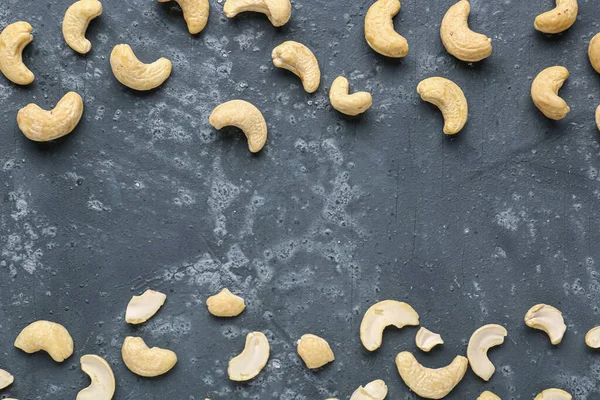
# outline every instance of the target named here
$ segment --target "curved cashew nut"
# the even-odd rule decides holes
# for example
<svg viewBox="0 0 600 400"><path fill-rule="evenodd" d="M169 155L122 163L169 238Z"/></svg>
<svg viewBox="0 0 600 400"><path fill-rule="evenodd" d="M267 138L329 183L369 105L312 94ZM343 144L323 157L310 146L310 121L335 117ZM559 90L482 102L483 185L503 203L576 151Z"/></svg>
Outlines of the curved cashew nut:
<svg viewBox="0 0 600 400"><path fill-rule="evenodd" d="M429 399L440 399L448 395L463 378L468 366L468 359L462 356L458 356L446 367L435 369L430 369L422 366L410 352L400 352L396 358L396 366L401 377L407 386L419 396Z"/></svg>
<svg viewBox="0 0 600 400"><path fill-rule="evenodd" d="M125 319L127 323L134 324L140 324L148 320L157 313L166 300L166 295L160 292L148 289L140 296L133 296L127 306Z"/></svg>
<svg viewBox="0 0 600 400"><path fill-rule="evenodd" d="M257 12L265 14L274 27L280 27L286 24L289 20L291 16L291 4L290 0L226 0L224 7L224 13L229 18L233 18L238 14L244 12Z"/></svg>
<svg viewBox="0 0 600 400"><path fill-rule="evenodd" d="M534 400L571 400L572 396L567 392L559 389L553 389L547 389L542 392L536 396Z"/></svg>
<svg viewBox="0 0 600 400"><path fill-rule="evenodd" d="M588 53L589 59L591 64L596 71L600 74L600 33L597 33L591 40L589 44Z"/></svg>
<svg viewBox="0 0 600 400"><path fill-rule="evenodd" d="M255 153L259 152L264 146L267 139L267 127L266 122L261 112L252 104L243 100L231 100L216 107L211 114L209 118L209 123L218 130L226 126L235 126L243 131L247 139L250 152Z"/></svg>
<svg viewBox="0 0 600 400"><path fill-rule="evenodd" d="M474 332L470 339L467 350L467 355L471 368L473 372L487 382L495 372L495 368L493 364L489 359L487 355L489 348L500 345L504 342L504 337L507 336L507 331L502 325L490 324L481 327Z"/></svg>
<svg viewBox="0 0 600 400"><path fill-rule="evenodd" d="M354 116L363 113L371 107L372 103L372 97L370 93L366 92L357 92L349 95L349 82L345 77L339 76L334 81L331 86L329 95L330 101L334 109L344 114Z"/></svg>
<svg viewBox="0 0 600 400"><path fill-rule="evenodd" d="M27 138L34 141L43 142L53 140L69 134L73 131L81 119L83 112L83 101L80 95L74 92L69 92L57 103L54 109L47 111L32 103L19 110L17 117L17 122L20 129Z"/></svg>
<svg viewBox="0 0 600 400"><path fill-rule="evenodd" d="M6 78L15 83L21 85L27 85L34 81L34 75L24 64L22 58L22 50L33 40L32 27L28 22L19 21L5 27L0 34L0 70Z"/></svg>
<svg viewBox="0 0 600 400"><path fill-rule="evenodd" d="M406 303L393 300L385 300L371 306L364 315L360 327L360 338L362 343L367 350L373 351L381 347L383 332L385 328L392 325L399 329L407 325L414 326L419 325L419 315L411 306Z"/></svg>
<svg viewBox="0 0 600 400"><path fill-rule="evenodd" d="M553 9L537 16L534 22L535 29L541 32L549 34L554 34L562 32L568 29L575 23L578 12L578 4L577 0L556 0L556 7Z"/></svg>
<svg viewBox="0 0 600 400"><path fill-rule="evenodd" d="M532 83L531 90L531 95L534 103L539 110L548 118L555 120L561 120L571 111L565 100L558 96L558 91L569 76L569 72L565 67L559 66L554 66L545 69L539 73Z"/></svg>
<svg viewBox="0 0 600 400"><path fill-rule="evenodd" d="M567 327L565 323L561 312L557 309L549 305L539 304L532 307L526 314L524 320L527 326L546 332L549 337L552 344L556 345L561 342Z"/></svg>
<svg viewBox="0 0 600 400"><path fill-rule="evenodd" d="M446 135L452 135L460 132L466 123L468 118L468 104L464 94L460 87L450 80L440 77L431 77L420 82L417 88L417 91L423 100L437 106L442 113L445 121L443 131Z"/></svg>
<svg viewBox="0 0 600 400"><path fill-rule="evenodd" d="M363 387L362 385L357 389L354 392L351 396L350 400L383 400L387 396L388 390L387 386L383 380L374 380Z"/></svg>
<svg viewBox="0 0 600 400"><path fill-rule="evenodd" d="M305 91L309 93L314 93L319 87L321 76L319 65L317 59L309 48L302 44L294 41L286 41L272 50L272 60L274 65L279 68L283 68L292 72L300 78L302 82Z"/></svg>
<svg viewBox="0 0 600 400"><path fill-rule="evenodd" d="M492 39L482 34L472 31L468 25L468 19L471 9L469 1L465 0L460 0L447 11L442 21L440 31L440 35L444 46L448 52L460 60L468 62L475 62L480 61L488 57L492 54Z"/></svg>
<svg viewBox="0 0 600 400"><path fill-rule="evenodd" d="M156 347L149 348L142 338L129 336L125 338L122 347L122 358L125 364L130 371L140 376L147 377L155 377L166 373L174 367L177 362L177 356L173 351Z"/></svg>
<svg viewBox="0 0 600 400"><path fill-rule="evenodd" d="M67 44L74 50L79 53L84 54L88 53L91 49L92 45L90 41L86 39L85 34L91 20L102 14L102 4L97 0L79 0L71 5L67 10L63 19L62 28L63 36Z"/></svg>
<svg viewBox="0 0 600 400"><path fill-rule="evenodd" d="M219 317L234 317L242 313L246 307L244 299L231 293L227 288L224 288L216 295L209 297L206 302L209 312L213 315Z"/></svg>
<svg viewBox="0 0 600 400"><path fill-rule="evenodd" d="M122 84L132 89L142 91L151 90L159 86L169 78L172 70L172 65L171 61L163 57L150 64L144 64L137 58L129 45L125 44L120 44L115 46L111 53L110 60L111 67L114 75Z"/></svg>
<svg viewBox="0 0 600 400"><path fill-rule="evenodd" d="M585 341L587 345L591 348L596 349L600 348L600 326L597 326L588 331L585 337Z"/></svg>
<svg viewBox="0 0 600 400"><path fill-rule="evenodd" d="M0 390L5 388L12 384L14 381L14 377L8 372L4 370L0 369Z"/></svg>
<svg viewBox="0 0 600 400"><path fill-rule="evenodd" d="M378 0L370 7L365 16L364 25L364 30L366 41L371 48L378 53L388 57L399 58L405 57L409 51L408 41L394 30L393 17L398 14L401 8L401 4L399 0Z"/></svg>
<svg viewBox="0 0 600 400"><path fill-rule="evenodd" d="M240 354L229 361L228 371L229 379L235 381L247 381L257 376L266 365L270 354L270 345L265 335L260 332L252 332L247 335L244 350Z"/></svg>
<svg viewBox="0 0 600 400"><path fill-rule="evenodd" d="M335 359L334 353L326 340L318 336L311 334L304 334L297 343L297 352L304 362L308 369L314 369L319 368L330 362L334 361Z"/></svg>
<svg viewBox="0 0 600 400"><path fill-rule="evenodd" d="M415 338L415 342L418 348L425 352L428 352L436 346L444 343L444 341L439 334L433 332L423 327L421 327L417 333Z"/></svg>
<svg viewBox="0 0 600 400"><path fill-rule="evenodd" d="M175 0L179 5L182 10L183 14L185 20L190 34L196 34L201 32L207 24L209 16L210 6L208 0ZM172 0L157 0L162 3L169 2Z"/></svg>
<svg viewBox="0 0 600 400"><path fill-rule="evenodd" d="M484 391L486 392L481 393L477 400L501 400L501 398L493 393L488 391Z"/></svg>
<svg viewBox="0 0 600 400"><path fill-rule="evenodd" d="M113 372L108 363L102 358L96 355L85 355L80 358L81 368L91 379L91 384L79 392L75 400L111 400L115 391L115 380Z"/></svg>
<svg viewBox="0 0 600 400"><path fill-rule="evenodd" d="M600 106L598 106L598 108L596 110L595 116L596 124L599 131L600 129Z"/></svg>
<svg viewBox="0 0 600 400"><path fill-rule="evenodd" d="M63 361L72 355L74 346L72 338L67 330L61 324L43 320L38 320L25 327L19 334L14 342L14 346L28 353L33 353L42 350L46 351L50 355L54 361L59 362Z"/></svg>

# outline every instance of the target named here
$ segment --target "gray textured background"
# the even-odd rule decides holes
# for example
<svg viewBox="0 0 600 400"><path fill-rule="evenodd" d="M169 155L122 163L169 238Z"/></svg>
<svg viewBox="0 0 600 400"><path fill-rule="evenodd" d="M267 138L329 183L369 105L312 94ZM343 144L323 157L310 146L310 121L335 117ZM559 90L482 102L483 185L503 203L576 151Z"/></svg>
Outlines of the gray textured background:
<svg viewBox="0 0 600 400"><path fill-rule="evenodd" d="M471 27L494 38L494 55L477 65L463 64L446 53L437 34L443 14L455 0L405 1L395 24L412 46L408 57L399 61L378 56L365 43L362 23L370 1L295 0L291 22L277 30L260 14L246 14L229 21L222 13L222 3L212 0L210 21L203 33L191 38L177 5L145 0L104 0L104 12L88 29L93 48L88 56L78 56L63 42L60 25L68 0L1 0L0 26L22 19L33 24L35 38L23 55L37 78L28 88L17 87L0 76L0 173L2 188L0 207L0 366L16 375L16 383L1 394L22 399L71 399L89 382L77 359L85 353L99 353L111 363L117 379L116 399L300 399L347 398L357 386L381 377L390 387L389 399L415 399L397 375L393 360L399 350L414 350L415 328L387 331L381 348L372 355L362 348L357 331L363 313L373 302L389 298L407 301L420 313L423 325L442 334L447 344L428 355L416 355L425 365L439 367L465 351L472 330L486 323L502 323L510 332L504 346L490 353L498 371L487 385L470 372L449 399L474 399L486 388L506 399L530 399L544 388L555 386L570 391L578 400L600 397L600 355L584 347L586 330L599 323L600 276L599 271L600 141L592 116L600 100L600 80L587 61L587 43L600 28L598 0L581 0L579 21L567 33L547 38L533 29L534 16L553 7L552 0L472 0ZM49 109L70 89L84 96L85 116L72 135L49 144L30 143L17 129L16 110L33 101ZM146 63L162 55L174 61L173 74L166 84L149 94L134 93L114 80L108 58L113 45L127 42ZM269 126L267 146L257 157L249 154L243 135L231 128L217 133L206 121L213 107L234 97L250 100L263 111ZM465 129L455 138L443 137L440 111L419 99L414 89L421 79L434 75L449 77L462 87L470 103L470 119ZM19 330L35 319L50 319L66 325L75 340L76 354L61 365L44 354L26 355L11 345ZM180 361L168 375L144 380L130 373L120 361L120 347L125 335L142 335L149 345L173 349ZM309 45L320 61L323 81L317 94L307 95L293 74L272 67L271 49L288 38ZM546 120L528 96L532 79L543 67L565 65L572 73L561 93L573 111L561 122ZM246 332L261 329L271 340L271 359L257 379L245 385L227 380L227 361L242 350ZM351 89L371 91L375 106L360 118L346 118L330 108L327 95L330 83L341 73L350 79ZM569 327L564 341L554 349L542 332L527 329L521 321L528 307L543 301L562 309ZM295 353L295 340L308 331L327 338L338 359L321 371L307 371ZM123 322L128 299L149 287L167 293L167 304L148 324L135 328ZM224 286L244 295L249 307L238 319L218 320L209 315L203 301Z"/></svg>

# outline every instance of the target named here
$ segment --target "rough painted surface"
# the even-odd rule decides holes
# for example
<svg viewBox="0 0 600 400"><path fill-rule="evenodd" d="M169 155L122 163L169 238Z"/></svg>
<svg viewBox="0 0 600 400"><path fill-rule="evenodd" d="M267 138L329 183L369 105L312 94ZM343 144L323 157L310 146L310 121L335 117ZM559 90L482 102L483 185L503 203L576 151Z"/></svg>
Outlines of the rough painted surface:
<svg viewBox="0 0 600 400"><path fill-rule="evenodd" d="M379 378L387 381L392 399L414 399L395 371L394 356L402 350L415 350L416 327L386 332L382 348L371 355L361 347L357 331L363 312L375 301L391 298L409 302L420 314L423 325L442 334L447 343L418 360L429 366L442 366L464 352L471 333L484 323L500 323L510 331L504 346L490 353L498 371L487 385L470 372L449 399L474 398L486 388L505 398L529 399L543 388L555 386L572 392L578 400L600 396L600 355L584 347L586 330L600 323L600 235L600 136L594 125L594 111L600 100L600 79L586 60L587 43L600 29L598 1L580 0L580 18L569 32L549 38L533 30L534 16L552 7L553 1L472 0L471 27L494 38L494 55L476 66L459 62L445 52L438 35L440 19L453 1L404 1L395 25L412 46L407 58L398 62L376 55L363 40L363 20L369 1L295 1L291 23L278 30L263 16L246 14L229 21L222 15L222 4L213 0L207 30L191 38L177 5L149 0L104 0L104 14L88 28L93 50L85 57L75 54L62 40L60 23L69 1L0 1L0 26L23 19L33 24L35 39L25 50L25 60L37 77L31 87L19 88L0 76L0 294L0 367L10 370L17 379L2 395L24 399L69 399L89 383L77 360L84 353L106 356L117 377L116 399L296 399L347 398L357 386ZM29 142L16 128L16 110L32 101L49 108L70 89L83 95L86 109L81 123L71 135L48 145ZM129 43L144 62L164 56L174 61L173 74L164 86L150 93L135 93L116 82L107 59L114 44ZM249 99L263 111L270 129L266 148L256 157L249 153L243 136L233 128L216 133L206 121L215 105L233 98ZM456 138L443 137L441 113L416 95L417 82L432 75L442 75L460 84L470 102L470 121ZM50 319L66 325L75 340L75 356L58 366L45 354L26 355L11 346L20 329L35 319ZM136 378L120 361L120 347L125 335L142 335L148 344L175 350L180 362L168 375L155 379ZM308 45L319 59L324 77L318 93L307 96L295 75L272 67L270 49L290 38ZM573 110L563 122L548 121L532 104L528 90L535 74L553 64L566 66L572 74L561 92ZM262 374L249 384L230 383L226 374L227 361L242 350L246 332L261 329L271 341L271 359ZM374 107L360 118L345 118L330 108L327 97L329 84L341 73L350 79L351 89L372 91ZM562 345L553 348L543 333L526 328L521 319L530 306L543 301L562 309L569 327ZM140 327L128 326L123 319L128 300L149 287L169 295L166 304L152 320ZM337 361L318 371L306 371L295 351L295 341L308 332L328 339ZM245 296L249 308L238 318L221 321L209 315L203 302L223 286Z"/></svg>

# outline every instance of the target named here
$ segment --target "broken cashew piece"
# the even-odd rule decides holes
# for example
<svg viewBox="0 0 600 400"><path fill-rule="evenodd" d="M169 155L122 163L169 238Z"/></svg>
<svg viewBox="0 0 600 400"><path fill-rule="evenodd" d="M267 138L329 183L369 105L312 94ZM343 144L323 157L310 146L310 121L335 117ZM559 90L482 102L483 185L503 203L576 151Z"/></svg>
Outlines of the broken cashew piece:
<svg viewBox="0 0 600 400"><path fill-rule="evenodd" d="M534 25L535 29L543 33L552 34L560 33L570 28L575 23L578 12L578 0L556 0L556 7L549 11L539 15L535 18Z"/></svg>
<svg viewBox="0 0 600 400"><path fill-rule="evenodd" d="M140 296L133 296L127 306L125 319L127 323L134 324L140 324L148 320L157 313L161 306L165 303L166 295L160 292L148 289Z"/></svg>
<svg viewBox="0 0 600 400"><path fill-rule="evenodd" d="M425 352L428 352L438 345L444 344L444 342L440 335L429 330L423 327L421 327L417 333L415 338L415 342L418 348Z"/></svg>
<svg viewBox="0 0 600 400"><path fill-rule="evenodd" d="M548 118L555 120L561 120L571 111L565 100L558 96L558 91L563 85L565 81L569 76L569 72L565 67L559 66L552 66L541 71L534 80L531 87L531 95L534 103L539 110Z"/></svg>
<svg viewBox="0 0 600 400"><path fill-rule="evenodd" d="M393 300L385 300L372 305L366 312L363 317L360 327L360 338L362 343L367 350L373 351L379 348L382 343L383 330L387 327L392 325L399 329L405 326L415 326L419 325L419 315L411 306L406 303Z"/></svg>
<svg viewBox="0 0 600 400"><path fill-rule="evenodd" d="M343 114L354 116L363 113L371 107L372 103L372 97L370 93L366 92L356 92L352 94L349 94L349 82L345 77L339 76L334 81L330 89L329 96L332 107Z"/></svg>
<svg viewBox="0 0 600 400"><path fill-rule="evenodd" d="M311 334L305 334L297 341L297 352L304 362L307 368L312 369L319 368L335 360L334 354L326 340L318 336Z"/></svg>
<svg viewBox="0 0 600 400"><path fill-rule="evenodd" d="M0 71L8 79L14 83L20 85L27 85L34 81L35 76L24 64L22 58L22 50L33 40L32 27L28 22L19 21L11 24L5 27L0 34Z"/></svg>
<svg viewBox="0 0 600 400"><path fill-rule="evenodd" d="M246 136L250 152L255 153L259 152L264 146L267 139L267 124L260 110L252 104L243 100L231 100L216 107L211 114L209 118L209 123L218 130L226 126L234 126L242 130Z"/></svg>
<svg viewBox="0 0 600 400"><path fill-rule="evenodd" d="M130 46L126 44L119 44L114 47L111 53L110 62L113 73L117 80L129 88L140 91L144 91L151 90L159 86L169 78L172 70L172 65L171 61L163 57L149 64L142 63L135 55Z"/></svg>
<svg viewBox="0 0 600 400"><path fill-rule="evenodd" d="M14 346L28 353L33 353L42 350L46 351L50 355L54 361L59 362L63 361L72 355L74 344L71 336L64 326L53 322L42 320L38 320L25 327L19 334L14 342Z"/></svg>
<svg viewBox="0 0 600 400"><path fill-rule="evenodd" d="M14 377L8 372L2 369L0 369L0 390L5 388L12 384L14 381Z"/></svg>
<svg viewBox="0 0 600 400"><path fill-rule="evenodd" d="M280 27L286 24L290 20L292 7L290 0L226 0L223 10L225 14L228 18L232 18L243 12L256 12L265 14L273 26Z"/></svg>
<svg viewBox="0 0 600 400"><path fill-rule="evenodd" d="M111 400L115 391L115 380L113 372L110 366L102 357L95 355L85 355L80 358L81 368L90 378L91 382L90 386L86 387L77 394L76 400Z"/></svg>
<svg viewBox="0 0 600 400"><path fill-rule="evenodd" d="M183 16L185 20L190 34L196 34L201 32L207 24L209 16L210 6L208 0L175 0L179 5L183 12ZM169 2L172 0L157 0L162 3Z"/></svg>
<svg viewBox="0 0 600 400"><path fill-rule="evenodd" d="M541 330L547 333L552 344L556 345L561 342L567 327L561 312L554 307L544 304L538 304L529 309L524 318L525 324L531 328Z"/></svg>
<svg viewBox="0 0 600 400"><path fill-rule="evenodd" d="M231 293L227 288L224 288L216 295L209 297L206 302L209 312L213 315L219 317L234 317L242 313L246 307L244 299Z"/></svg>
<svg viewBox="0 0 600 400"><path fill-rule="evenodd" d="M267 364L270 352L270 345L265 335L260 332L252 332L247 335L244 350L240 354L229 361L228 371L229 379L235 381L245 381L250 380L257 376Z"/></svg>
<svg viewBox="0 0 600 400"><path fill-rule="evenodd" d="M488 57L492 54L492 39L482 34L472 31L468 25L468 19L471 8L469 1L465 0L460 0L447 11L442 21L440 31L440 35L444 46L448 52L460 60L468 62L475 62L480 61Z"/></svg>
<svg viewBox="0 0 600 400"><path fill-rule="evenodd" d="M140 376L147 377L155 377L166 373L174 367L177 362L177 356L173 351L156 347L149 348L142 338L129 336L125 338L122 347L122 358L125 364L130 371Z"/></svg>
<svg viewBox="0 0 600 400"><path fill-rule="evenodd" d="M571 400L572 396L567 392L562 390L553 388L554 389L547 389L542 392L536 396L534 400Z"/></svg>
<svg viewBox="0 0 600 400"><path fill-rule="evenodd" d="M388 57L397 58L405 57L409 51L408 41L394 30L393 18L397 15L401 8L401 4L399 0L378 0L370 7L365 16L364 25L364 30L366 41L371 48L378 53Z"/></svg>
<svg viewBox="0 0 600 400"><path fill-rule="evenodd" d="M585 343L591 348L596 349L600 348L600 326L597 326L588 331L585 337Z"/></svg>
<svg viewBox="0 0 600 400"><path fill-rule="evenodd" d="M276 67L285 69L291 71L301 79L305 91L309 93L314 93L319 87L321 76L319 65L317 59L309 48L302 44L294 41L286 41L273 49L272 54L272 59L273 63Z"/></svg>
<svg viewBox="0 0 600 400"><path fill-rule="evenodd" d="M600 74L600 33L597 33L591 40L589 44L588 53L589 59L591 64L596 71Z"/></svg>
<svg viewBox="0 0 600 400"><path fill-rule="evenodd" d="M62 28L63 36L66 42L72 49L81 54L86 54L91 50L92 44L85 36L89 23L95 18L102 14L102 5L100 1L96 0L79 0L71 5L66 12L62 24Z"/></svg>
<svg viewBox="0 0 600 400"><path fill-rule="evenodd" d="M387 396L388 390L387 386L383 380L374 380L363 387L362 385L351 394L350 400L383 400Z"/></svg>
<svg viewBox="0 0 600 400"><path fill-rule="evenodd" d="M481 327L474 332L470 338L467 350L467 355L471 368L475 374L487 382L495 372L495 368L493 364L489 359L487 355L489 348L500 345L504 342L505 335L507 337L507 331L503 326L495 324L490 324Z"/></svg>
<svg viewBox="0 0 600 400"><path fill-rule="evenodd" d="M477 399L478 400L501 400L501 398L493 393L488 391L484 391Z"/></svg>
<svg viewBox="0 0 600 400"><path fill-rule="evenodd" d="M431 77L420 82L417 88L418 93L424 101L431 103L437 106L443 114L444 122L443 132L448 135L452 135L460 132L466 123L468 118L468 104L465 95L458 85L448 79L440 77Z"/></svg>

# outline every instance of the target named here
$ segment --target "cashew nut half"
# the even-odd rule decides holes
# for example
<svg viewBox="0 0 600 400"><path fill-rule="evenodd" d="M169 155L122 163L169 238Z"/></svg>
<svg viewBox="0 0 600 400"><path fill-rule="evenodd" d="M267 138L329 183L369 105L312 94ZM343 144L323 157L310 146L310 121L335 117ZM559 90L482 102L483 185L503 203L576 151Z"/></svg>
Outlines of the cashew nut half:
<svg viewBox="0 0 600 400"><path fill-rule="evenodd" d="M175 0L179 5L183 12L183 16L185 20L190 34L196 34L201 32L207 24L209 16L210 6L208 0ZM157 0L162 3L169 2L172 0Z"/></svg>
<svg viewBox="0 0 600 400"><path fill-rule="evenodd" d="M360 327L360 338L362 343L367 350L373 351L379 348L382 343L383 330L387 327L392 325L399 329L407 325L414 326L419 325L419 315L409 304L393 300L385 300L371 306L364 315Z"/></svg>
<svg viewBox="0 0 600 400"><path fill-rule="evenodd" d="M292 7L290 0L226 0L223 10L225 14L228 18L232 18L243 12L257 12L265 14L274 27L280 27L286 24L290 20Z"/></svg>
<svg viewBox="0 0 600 400"><path fill-rule="evenodd" d="M129 45L125 44L120 44L115 46L111 53L110 60L111 67L114 75L122 84L132 89L142 91L151 90L159 86L169 78L172 70L172 65L171 61L163 57L150 64L144 64L137 58Z"/></svg>
<svg viewBox="0 0 600 400"><path fill-rule="evenodd" d="M19 334L14 342L14 346L28 353L33 353L42 350L46 351L50 355L54 361L59 362L63 361L72 355L74 346L72 338L68 331L61 324L43 320L38 320L25 327Z"/></svg>
<svg viewBox="0 0 600 400"><path fill-rule="evenodd" d="M4 389L10 385L14 382L14 377L8 372L2 369L0 369L0 389Z"/></svg>
<svg viewBox="0 0 600 400"><path fill-rule="evenodd" d="M468 19L471 8L469 1L465 0L461 0L449 8L442 21L440 31L440 35L444 46L448 52L460 60L468 62L475 62L480 61L488 57L492 54L492 39L482 34L472 31L468 25Z"/></svg>
<svg viewBox="0 0 600 400"><path fill-rule="evenodd" d="M534 25L535 29L544 33L550 34L554 34L562 32L568 29L575 23L578 12L578 4L577 0L556 0L556 7L549 11L539 15L535 18Z"/></svg>
<svg viewBox="0 0 600 400"><path fill-rule="evenodd" d="M91 49L92 45L90 41L86 39L85 34L91 20L102 14L102 4L97 0L79 0L71 5L66 12L62 24L62 28L63 36L67 44L74 50L79 53L84 54L88 53Z"/></svg>
<svg viewBox="0 0 600 400"><path fill-rule="evenodd" d="M443 114L444 122L443 132L448 135L452 135L460 132L466 123L468 118L468 104L464 94L460 87L450 80L442 77L432 77L424 80L419 83L417 90L423 100L437 106Z"/></svg>
<svg viewBox="0 0 600 400"><path fill-rule="evenodd" d="M309 93L314 93L319 87L321 76L319 65L317 59L309 48L302 44L294 41L286 41L273 49L272 54L272 60L274 65L279 68L283 68L292 72L300 78L302 82L305 91Z"/></svg>
<svg viewBox="0 0 600 400"><path fill-rule="evenodd" d="M493 364L489 359L487 355L489 348L500 345L504 342L504 339L507 335L507 331L503 326L495 324L490 324L481 327L474 332L470 338L467 350L467 355L471 368L473 372L487 382L495 372L495 368Z"/></svg>
<svg viewBox="0 0 600 400"><path fill-rule="evenodd" d="M572 396L567 392L559 389L551 388L553 389L547 389L542 392L536 396L534 400L571 400Z"/></svg>
<svg viewBox="0 0 600 400"><path fill-rule="evenodd" d="M567 327L565 323L561 312L557 309L549 305L542 304L538 304L529 309L524 318L526 325L534 329L545 331L549 337L552 344L556 345L561 342Z"/></svg>
<svg viewBox="0 0 600 400"><path fill-rule="evenodd" d="M401 8L401 4L399 0L378 0L370 7L365 16L364 25L364 30L366 41L371 48L378 53L388 57L399 58L405 57L409 51L408 41L394 30L393 17L398 14Z"/></svg>
<svg viewBox="0 0 600 400"><path fill-rule="evenodd" d="M468 359L462 356L458 356L446 367L435 369L430 369L422 366L410 352L400 352L396 358L396 366L401 377L407 386L418 395L424 398L431 399L440 399L448 395L463 378L466 372L468 365Z"/></svg>
<svg viewBox="0 0 600 400"><path fill-rule="evenodd" d="M534 103L539 110L548 118L555 120L561 120L571 111L565 100L558 96L558 91L569 76L569 72L565 67L559 66L552 66L541 71L534 80L531 87L531 95Z"/></svg>
<svg viewBox="0 0 600 400"><path fill-rule="evenodd" d="M267 139L267 124L260 110L250 103L243 100L231 100L216 107L211 114L209 118L209 123L218 130L226 126L234 126L242 130L246 136L250 152L255 153L259 152L264 146Z"/></svg>
<svg viewBox="0 0 600 400"><path fill-rule="evenodd" d="M597 33L591 40L589 44L588 53L589 59L591 64L596 71L600 74L600 33Z"/></svg>
<svg viewBox="0 0 600 400"><path fill-rule="evenodd" d="M333 108L344 114L354 116L363 113L371 107L372 103L372 97L370 93L366 92L357 92L349 95L349 82L345 77L339 76L334 81L330 89L329 97Z"/></svg>
<svg viewBox="0 0 600 400"><path fill-rule="evenodd" d="M357 389L354 392L351 396L350 400L383 400L387 396L388 390L387 386L383 380L374 380L363 387L362 385Z"/></svg>
<svg viewBox="0 0 600 400"><path fill-rule="evenodd" d="M244 311L246 306L243 298L233 294L226 287L217 294L209 297L206 302L209 312L213 315L219 317L234 317L240 314Z"/></svg>
<svg viewBox="0 0 600 400"><path fill-rule="evenodd" d="M477 400L501 400L501 398L493 393L488 391L484 391L478 398Z"/></svg>
<svg viewBox="0 0 600 400"><path fill-rule="evenodd" d="M229 379L235 381L245 381L250 380L257 376L266 365L270 354L270 345L265 335L260 332L252 332L247 335L244 350L240 354L229 361L228 371Z"/></svg>
<svg viewBox="0 0 600 400"><path fill-rule="evenodd" d="M17 123L20 129L27 138L34 141L44 142L56 139L66 135L72 132L78 124L83 114L83 101L80 95L74 92L68 92L56 105L54 109L47 111L32 103L19 110L17 117Z"/></svg>
<svg viewBox="0 0 600 400"><path fill-rule="evenodd" d="M318 336L311 334L304 334L297 343L297 352L309 369L314 369L319 368L335 360L334 354L326 340Z"/></svg>
<svg viewBox="0 0 600 400"><path fill-rule="evenodd" d="M591 348L596 349L600 348L600 326L597 326L588 331L585 337L585 341L587 345Z"/></svg>
<svg viewBox="0 0 600 400"><path fill-rule="evenodd" d="M125 319L127 323L134 324L140 324L148 320L157 313L161 306L165 303L166 295L160 292L148 289L140 296L133 296L127 306Z"/></svg>
<svg viewBox="0 0 600 400"><path fill-rule="evenodd" d="M80 358L81 368L90 378L91 382L90 386L86 387L78 393L76 400L111 400L115 391L115 380L113 372L108 363L102 358L96 355L85 355Z"/></svg>
<svg viewBox="0 0 600 400"><path fill-rule="evenodd" d="M34 81L34 75L24 64L22 58L22 50L33 40L32 27L28 22L19 21L5 27L0 34L0 70L6 78L15 83L21 85L27 85Z"/></svg>
<svg viewBox="0 0 600 400"><path fill-rule="evenodd" d="M444 343L444 342L440 335L429 330L423 327L421 327L417 333L415 338L415 342L418 348L425 352L428 352L436 346Z"/></svg>
<svg viewBox="0 0 600 400"><path fill-rule="evenodd" d="M128 369L139 376L148 377L155 377L166 373L174 367L177 362L177 356L173 351L156 347L149 348L142 338L129 336L125 338L122 347L122 358Z"/></svg>

